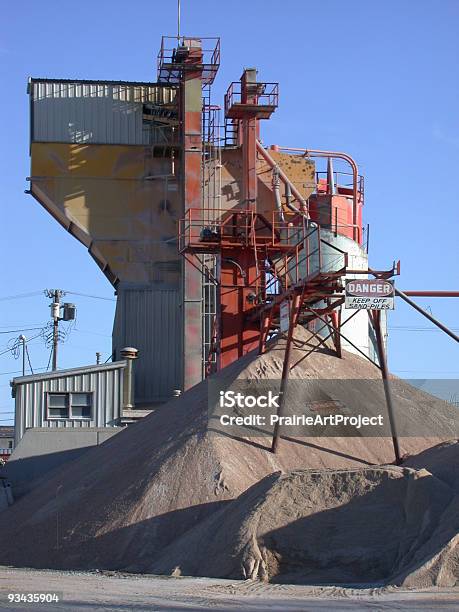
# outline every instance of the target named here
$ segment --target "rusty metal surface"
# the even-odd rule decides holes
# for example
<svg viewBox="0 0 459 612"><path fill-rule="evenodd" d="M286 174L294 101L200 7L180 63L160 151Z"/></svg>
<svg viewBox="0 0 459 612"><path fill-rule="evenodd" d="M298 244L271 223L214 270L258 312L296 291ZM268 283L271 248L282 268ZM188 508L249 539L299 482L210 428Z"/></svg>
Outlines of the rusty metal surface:
<svg viewBox="0 0 459 612"><path fill-rule="evenodd" d="M176 241L177 223L182 213L177 179L172 173L172 160L154 157L151 148L140 146L86 145L47 143L32 143L31 191L35 198L71 233L88 248L111 282L124 281L136 283L170 283L180 286L180 263Z"/></svg>
<svg viewBox="0 0 459 612"><path fill-rule="evenodd" d="M222 208L241 207L242 193L242 178L243 174L242 163L242 149L222 149L222 172L221 176L222 186ZM306 201L315 188L315 163L300 156L293 156L286 154L269 151L270 155L287 175ZM274 207L274 196L272 184L272 171L270 167L262 157L258 155L256 161L257 183L257 211L264 214L270 214Z"/></svg>
<svg viewBox="0 0 459 612"><path fill-rule="evenodd" d="M202 207L202 194L201 171L202 149L201 119L202 107L202 91L201 70L193 72L186 72L184 76L181 115L184 138L184 147L182 161L182 189L184 214L189 209ZM183 303L182 309L183 313L183 385L177 387L185 390L197 384L202 378L203 343L202 338L202 277L199 269L199 264L195 255L191 255L192 261L184 259L182 263L183 269L182 293Z"/></svg>

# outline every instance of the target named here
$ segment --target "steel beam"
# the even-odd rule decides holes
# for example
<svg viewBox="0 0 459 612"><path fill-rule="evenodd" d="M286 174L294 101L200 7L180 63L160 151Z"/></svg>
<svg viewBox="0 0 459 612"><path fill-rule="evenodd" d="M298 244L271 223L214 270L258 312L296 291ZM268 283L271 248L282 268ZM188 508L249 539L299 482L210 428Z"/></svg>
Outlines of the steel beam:
<svg viewBox="0 0 459 612"><path fill-rule="evenodd" d="M373 365L379 368L379 365L377 364L367 355L358 347L343 334L338 330L339 335L343 339ZM327 325L327 321L314 310L311 308L306 309L310 312ZM356 315L358 311L360 311L356 310ZM348 321L352 317L349 317ZM345 321L343 325L346 323Z"/></svg>
<svg viewBox="0 0 459 612"><path fill-rule="evenodd" d="M442 323L422 308L408 297L407 294L401 291L395 287L395 294L403 299L407 303L424 316L448 335L457 342L459 342L459 336L458 336Z"/></svg>
<svg viewBox="0 0 459 612"><path fill-rule="evenodd" d="M294 297L291 303L291 307L289 327L285 350L281 382L279 396L279 407L277 412L278 416L282 416L284 412L285 402L285 396L290 370L290 359L293 336L293 332L296 325L302 299L302 296L297 294ZM278 447L280 435L280 426L278 421L274 428L271 452L276 453Z"/></svg>
<svg viewBox="0 0 459 612"><path fill-rule="evenodd" d="M333 309L330 314L331 325L333 329L333 338L336 352L338 357L342 359L342 354L341 337L338 332L338 331L341 326L341 309L337 310Z"/></svg>
<svg viewBox="0 0 459 612"><path fill-rule="evenodd" d="M197 64L194 70L190 68L183 71L183 79L181 83L181 115L183 134L183 153L181 162L182 172L182 193L185 217L189 209L198 209L202 207L201 162L202 164L202 69L199 63L203 53L197 50L195 60ZM188 389L201 381L202 375L203 344L202 339L202 277L199 268L199 261L196 255L191 254L189 258L183 260L183 379L183 390Z"/></svg>
<svg viewBox="0 0 459 612"><path fill-rule="evenodd" d="M395 418L393 407L393 402L391 390L385 349L381 324L381 310L376 310L374 311L367 311L370 321L372 324L376 335L378 355L382 375L391 431L395 457L395 461L396 465L400 465L401 461L400 451L396 429Z"/></svg>
<svg viewBox="0 0 459 612"><path fill-rule="evenodd" d="M256 149L257 135L257 119L250 110L242 117L241 122L243 139L242 143L243 173L242 187L243 203L247 209L256 210L257 192ZM256 86L256 69L249 68L244 70L241 80L241 100L242 104L251 105L257 105Z"/></svg>
<svg viewBox="0 0 459 612"><path fill-rule="evenodd" d="M459 297L459 291L403 291L404 295L408 296L417 297Z"/></svg>
<svg viewBox="0 0 459 612"><path fill-rule="evenodd" d="M266 350L266 343L269 332L272 322L273 316L274 306L267 312L269 313L264 315L262 319L259 343L259 355L263 354Z"/></svg>

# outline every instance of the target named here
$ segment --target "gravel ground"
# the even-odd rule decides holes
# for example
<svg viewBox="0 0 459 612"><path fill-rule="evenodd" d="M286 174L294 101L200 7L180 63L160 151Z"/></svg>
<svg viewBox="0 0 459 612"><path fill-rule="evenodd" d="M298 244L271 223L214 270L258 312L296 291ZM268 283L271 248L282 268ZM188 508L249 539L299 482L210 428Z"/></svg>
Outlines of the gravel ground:
<svg viewBox="0 0 459 612"><path fill-rule="evenodd" d="M267 584L253 581L235 581L201 578L176 578L108 573L65 572L59 571L22 569L0 567L0 610L108 611L112 612L136 610L162 612L212 610L216 612L242 610L247 612L258 611L299 611L306 612L363 610L382 612L387 610L412 611L459 610L459 589L429 589L411 590L391 588L377 589L348 589L333 587L311 587ZM8 603L8 593L39 593L54 592L59 594L59 603L44 604Z"/></svg>

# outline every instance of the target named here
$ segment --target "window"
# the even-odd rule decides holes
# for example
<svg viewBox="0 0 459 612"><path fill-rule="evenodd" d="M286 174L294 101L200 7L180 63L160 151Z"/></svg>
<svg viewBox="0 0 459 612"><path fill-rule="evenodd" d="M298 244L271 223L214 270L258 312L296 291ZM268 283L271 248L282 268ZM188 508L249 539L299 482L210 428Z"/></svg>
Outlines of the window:
<svg viewBox="0 0 459 612"><path fill-rule="evenodd" d="M92 393L70 393L71 401L71 410L72 418L91 419L92 413Z"/></svg>
<svg viewBox="0 0 459 612"><path fill-rule="evenodd" d="M69 418L69 394L48 393L48 418L58 419Z"/></svg>
<svg viewBox="0 0 459 612"><path fill-rule="evenodd" d="M90 420L92 417L92 393L48 393L47 410L47 419L74 419L79 420L83 419Z"/></svg>

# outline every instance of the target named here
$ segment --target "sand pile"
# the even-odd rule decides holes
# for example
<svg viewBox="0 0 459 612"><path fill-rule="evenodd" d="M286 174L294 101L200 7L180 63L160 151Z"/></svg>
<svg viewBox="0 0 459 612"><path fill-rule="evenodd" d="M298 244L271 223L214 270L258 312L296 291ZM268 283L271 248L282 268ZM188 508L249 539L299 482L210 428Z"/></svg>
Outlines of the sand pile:
<svg viewBox="0 0 459 612"><path fill-rule="evenodd" d="M433 447L426 450L415 456L406 458L404 462L404 466L418 469L424 468L451 487L459 494L459 442L454 440Z"/></svg>
<svg viewBox="0 0 459 612"><path fill-rule="evenodd" d="M425 470L418 471L391 466L346 470L305 470L270 475L252 487L227 507L217 512L166 550L152 566L153 572L162 573L181 572L186 575L268 580L276 582L320 584L413 584L453 586L458 576L457 552L455 539L459 525L457 497L451 488Z"/></svg>
<svg viewBox="0 0 459 612"><path fill-rule="evenodd" d="M240 439L231 435L217 435L208 431L207 407L207 383L203 382L141 421L42 479L40 485L0 515L0 563L21 566L60 568L97 568L149 571L161 553L177 539L269 474L300 468L353 468L373 464L390 463L393 459L392 442L386 438L335 438L283 439L275 456L268 451L270 440L265 438ZM341 361L330 351L324 349L310 355L292 371L292 378L379 379L379 370L361 358L347 353ZM264 356L249 354L217 375L223 381L278 378L282 369L283 349L280 343ZM398 394L410 420L431 423L433 432L444 405L406 386ZM402 451L415 455L440 441L428 438L407 438L402 441ZM292 358L299 361L313 341L304 331ZM368 411L377 410L368 397Z"/></svg>

